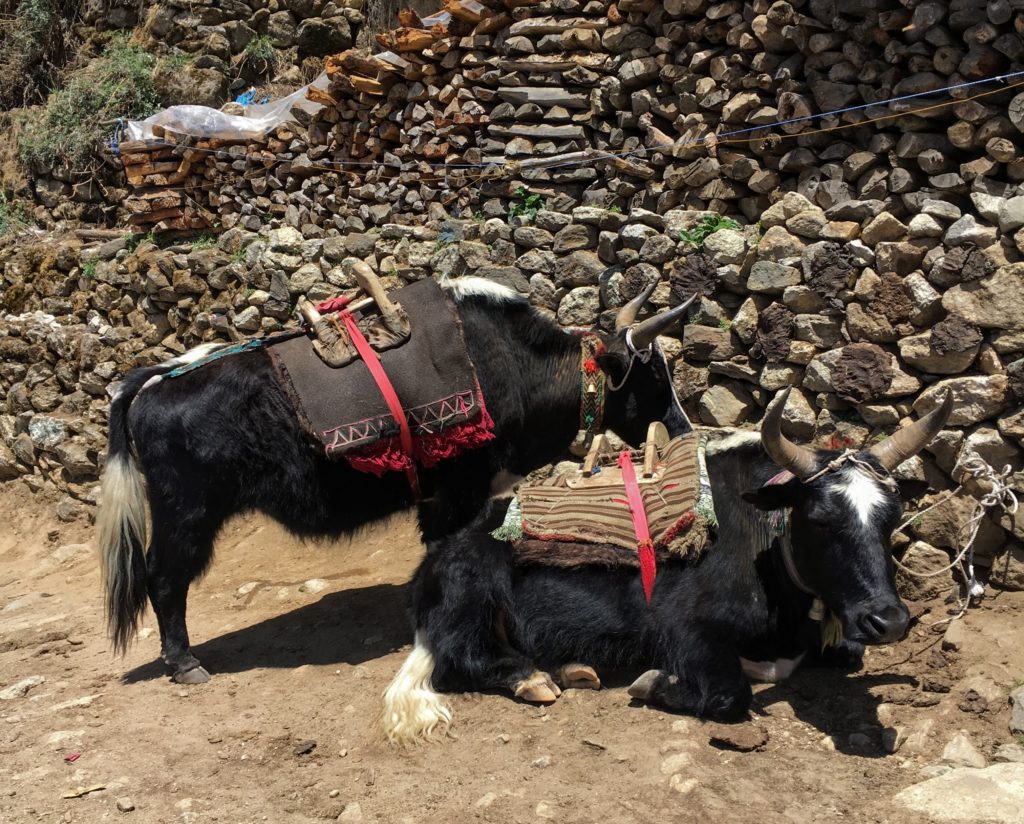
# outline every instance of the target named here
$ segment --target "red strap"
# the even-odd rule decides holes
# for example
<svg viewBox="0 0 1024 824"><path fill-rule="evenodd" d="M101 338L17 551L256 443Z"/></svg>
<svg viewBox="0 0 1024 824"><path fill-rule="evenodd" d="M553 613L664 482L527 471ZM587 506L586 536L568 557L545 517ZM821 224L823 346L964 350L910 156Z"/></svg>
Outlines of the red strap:
<svg viewBox="0 0 1024 824"><path fill-rule="evenodd" d="M646 600L650 604L656 573L656 563L653 543L650 537L648 521L629 451L624 450L619 453L618 464L621 469L637 542L637 548L640 565L641 580Z"/></svg>
<svg viewBox="0 0 1024 824"><path fill-rule="evenodd" d="M339 296L318 303L315 308L319 313L324 314L338 311L345 308L352 300L346 296Z"/></svg>
<svg viewBox="0 0 1024 824"><path fill-rule="evenodd" d="M371 347L359 329L352 314L347 311L340 311L339 316L347 330L352 342L376 383L400 429L400 444L407 458L405 472L417 502L421 499L420 489L413 451L413 440L407 419L397 394L382 366L377 352Z"/></svg>

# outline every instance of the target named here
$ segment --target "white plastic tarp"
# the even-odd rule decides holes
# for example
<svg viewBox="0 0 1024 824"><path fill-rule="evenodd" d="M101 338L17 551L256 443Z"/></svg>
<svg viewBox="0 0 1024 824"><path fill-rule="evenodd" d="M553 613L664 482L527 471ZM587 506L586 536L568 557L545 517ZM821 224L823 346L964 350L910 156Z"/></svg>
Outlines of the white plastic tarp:
<svg viewBox="0 0 1024 824"><path fill-rule="evenodd" d="M141 121L127 121L126 136L129 140L154 139L153 127L158 125L186 135L203 138L258 138L265 135L278 125L292 120L291 109L296 105L310 113L317 111L322 105L306 99L306 90L311 87L326 89L328 85L327 73L322 73L312 83L299 89L286 97L261 105L256 104L245 107L245 115L231 115L209 107L193 105L178 105L170 107Z"/></svg>

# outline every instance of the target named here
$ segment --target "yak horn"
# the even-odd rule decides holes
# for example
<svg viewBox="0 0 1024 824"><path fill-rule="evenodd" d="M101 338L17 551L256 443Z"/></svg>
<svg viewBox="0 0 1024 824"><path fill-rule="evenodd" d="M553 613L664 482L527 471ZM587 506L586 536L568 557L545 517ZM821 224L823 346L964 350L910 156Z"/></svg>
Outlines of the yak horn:
<svg viewBox="0 0 1024 824"><path fill-rule="evenodd" d="M869 452L887 471L891 471L904 461L915 455L925 447L945 425L951 413L953 404L953 392L947 389L943 402L933 410L916 421L903 427L885 440L870 448Z"/></svg>
<svg viewBox="0 0 1024 824"><path fill-rule="evenodd" d="M653 293L657 285L657 280L644 289L635 297L627 303L622 306L616 316L615 323L615 331L620 332L630 327L634 323L639 312L643 305L650 297Z"/></svg>
<svg viewBox="0 0 1024 824"><path fill-rule="evenodd" d="M688 308L698 296L697 292L687 300L674 308L647 319L632 327L630 338L631 343L634 349L641 350L648 348L654 342L658 335L665 331L680 319Z"/></svg>
<svg viewBox="0 0 1024 824"><path fill-rule="evenodd" d="M782 415L792 387L787 387L776 402L766 412L761 425L761 442L769 457L777 464L802 480L812 476L817 469L818 460L816 454L811 450L794 443L784 436L781 430Z"/></svg>

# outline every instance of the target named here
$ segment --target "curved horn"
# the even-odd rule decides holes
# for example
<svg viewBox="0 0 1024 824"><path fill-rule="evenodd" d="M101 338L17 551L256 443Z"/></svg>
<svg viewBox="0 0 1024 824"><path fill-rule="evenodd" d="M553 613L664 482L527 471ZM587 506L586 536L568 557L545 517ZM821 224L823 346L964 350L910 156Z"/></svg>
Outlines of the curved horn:
<svg viewBox="0 0 1024 824"><path fill-rule="evenodd" d="M638 314L643 305L650 297L653 293L656 287L658 282L656 281L644 289L635 297L627 303L622 306L616 316L615 323L615 331L619 332L624 330L631 326L635 321Z"/></svg>
<svg viewBox="0 0 1024 824"><path fill-rule="evenodd" d="M761 442L766 452L773 461L802 480L811 476L817 469L817 457L813 451L792 442L782 434L781 428L782 414L792 387L787 387L776 402L766 412L761 425Z"/></svg>
<svg viewBox="0 0 1024 824"><path fill-rule="evenodd" d="M891 471L904 461L913 456L926 446L945 425L951 413L954 399L952 391L947 389L943 402L933 410L916 421L902 428L885 440L870 448L869 454L876 458L887 471Z"/></svg>
<svg viewBox="0 0 1024 824"><path fill-rule="evenodd" d="M647 319L632 327L630 338L633 348L637 350L645 349L653 343L657 336L666 330L679 320L693 301L697 298L699 293L695 293L688 300L673 308Z"/></svg>

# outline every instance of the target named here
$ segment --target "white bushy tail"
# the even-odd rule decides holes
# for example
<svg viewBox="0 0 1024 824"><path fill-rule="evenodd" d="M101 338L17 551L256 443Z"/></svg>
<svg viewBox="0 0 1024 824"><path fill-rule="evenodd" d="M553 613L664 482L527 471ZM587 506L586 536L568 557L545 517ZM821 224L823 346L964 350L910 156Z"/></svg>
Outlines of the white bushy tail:
<svg viewBox="0 0 1024 824"><path fill-rule="evenodd" d="M431 679L434 667L434 656L426 645L423 633L417 631L413 649L384 693L384 704L381 722L383 734L389 743L404 746L411 746L442 738L451 722L452 712L446 701L432 688Z"/></svg>

